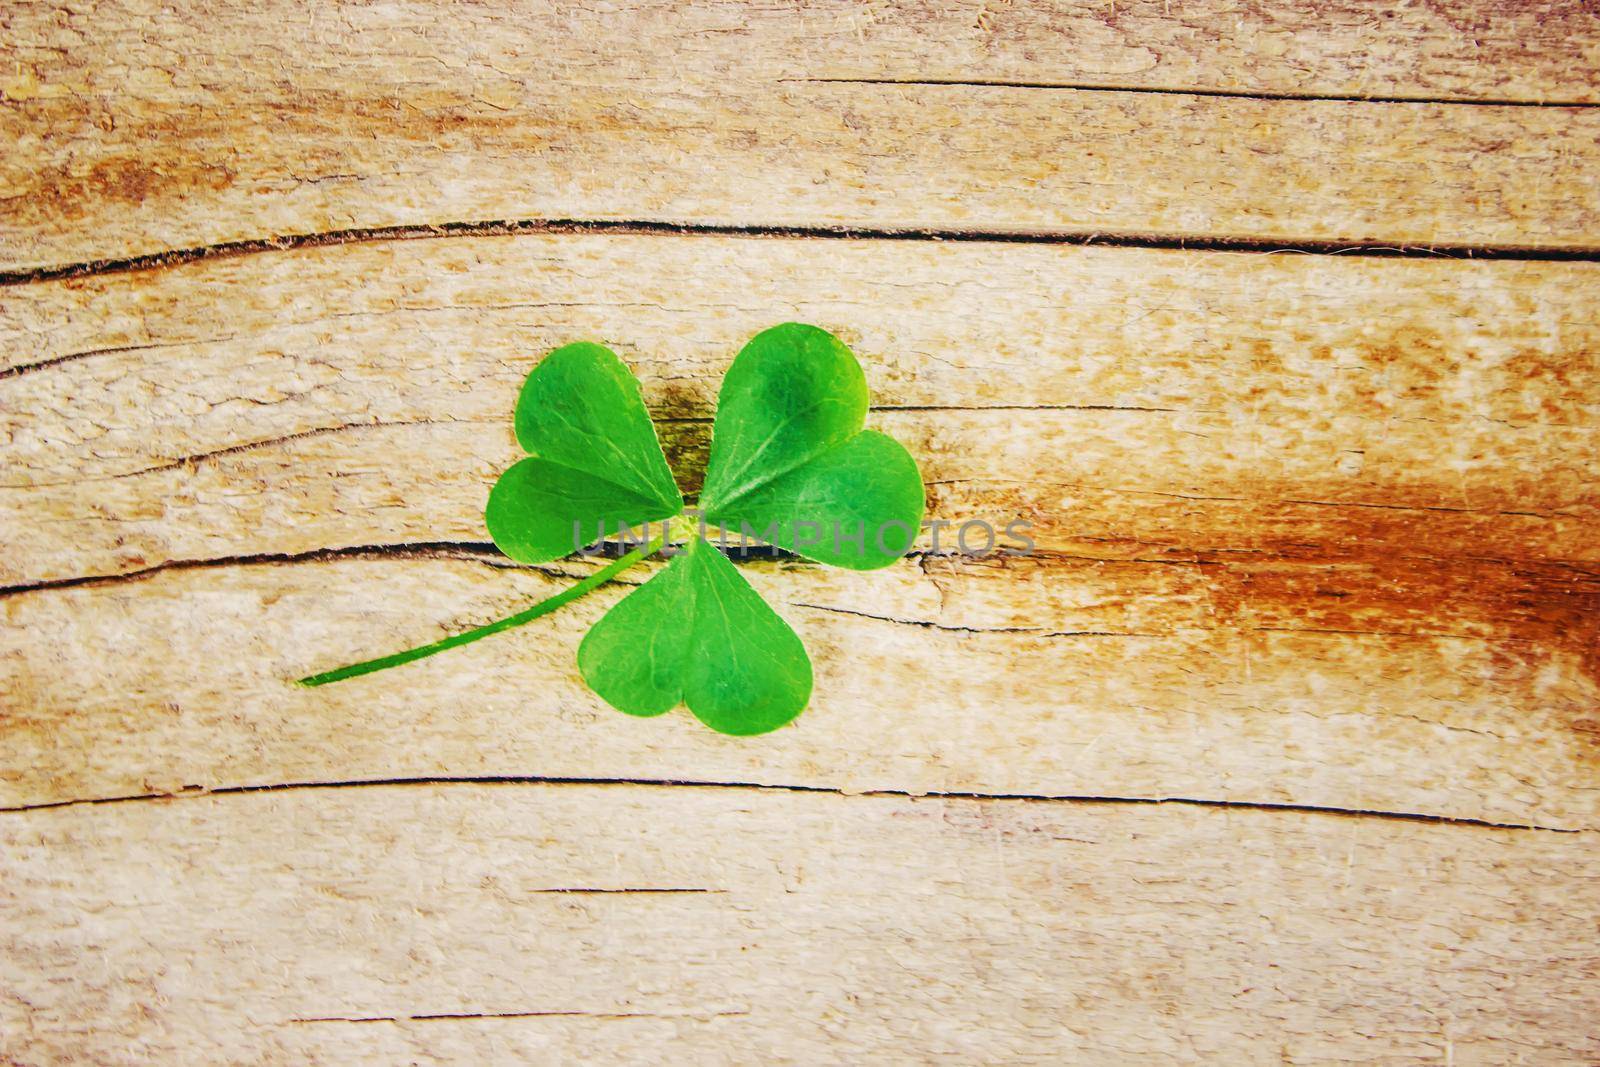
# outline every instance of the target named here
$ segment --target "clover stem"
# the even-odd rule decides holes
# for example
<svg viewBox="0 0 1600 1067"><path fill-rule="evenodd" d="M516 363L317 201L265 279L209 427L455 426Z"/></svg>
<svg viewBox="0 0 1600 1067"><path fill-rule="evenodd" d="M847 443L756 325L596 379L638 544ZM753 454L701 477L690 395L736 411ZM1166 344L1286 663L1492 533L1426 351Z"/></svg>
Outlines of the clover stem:
<svg viewBox="0 0 1600 1067"><path fill-rule="evenodd" d="M666 538L659 536L647 544L624 555L565 590L522 611L471 630L419 647L308 676L297 680L299 686L316 687L396 666L433 655L527 623L552 612L581 597L662 548Z"/></svg>

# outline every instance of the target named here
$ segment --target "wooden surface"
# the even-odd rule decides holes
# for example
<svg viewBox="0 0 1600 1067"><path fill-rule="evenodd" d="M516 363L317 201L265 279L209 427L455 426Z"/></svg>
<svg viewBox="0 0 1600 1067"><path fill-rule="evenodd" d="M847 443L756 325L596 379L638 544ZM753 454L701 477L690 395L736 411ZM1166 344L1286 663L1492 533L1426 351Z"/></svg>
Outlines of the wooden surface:
<svg viewBox="0 0 1600 1067"><path fill-rule="evenodd" d="M1581 4L1337 5L629 5L626 9L332 5L0 5L0 1062L39 1063L564 1062L1596 1062L1600 977L1600 247L1600 28ZM521 378L556 343L600 339L634 367L685 485L697 485L719 376L748 335L789 318L834 329L864 359L878 426L905 440L924 468L932 518L1032 522L1034 556L968 559L924 539L906 563L865 576L783 561L745 567L812 650L817 696L796 725L759 740L713 736L682 713L640 722L606 709L577 678L576 641L623 588L467 650L312 692L289 679L496 617L573 582L590 564L515 567L485 544L483 497L517 452L508 417Z"/></svg>
<svg viewBox="0 0 1600 1067"><path fill-rule="evenodd" d="M1397 244L1595 249L1600 229L1600 115L1596 103L1600 27L1579 0L1544 5L1479 0L1458 11L1256 1L1241 5L1081 4L1050 11L1031 4L835 4L791 10L725 3L532 10L494 4L441 17L429 6L267 3L12 5L5 26L13 54L0 129L11 149L0 164L0 271L51 267L236 241L386 226L539 219L627 220L724 226L849 227L1091 235L1100 233Z"/></svg>
<svg viewBox="0 0 1600 1067"><path fill-rule="evenodd" d="M3 1021L22 1062L436 1061L941 1062L1363 1061L1554 1062L1591 1058L1599 861L1571 835L1363 819L1315 813L838 795L745 789L606 785L464 784L294 790L50 809L7 821L8 872L0 896L13 918L0 941L12 973Z"/></svg>

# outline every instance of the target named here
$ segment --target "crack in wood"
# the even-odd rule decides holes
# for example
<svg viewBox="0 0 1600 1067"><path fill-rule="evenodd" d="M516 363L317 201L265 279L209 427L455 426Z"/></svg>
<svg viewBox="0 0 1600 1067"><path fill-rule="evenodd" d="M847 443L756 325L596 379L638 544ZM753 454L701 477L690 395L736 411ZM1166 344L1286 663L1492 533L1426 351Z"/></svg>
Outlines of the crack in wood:
<svg viewBox="0 0 1600 1067"><path fill-rule="evenodd" d="M194 466L217 459L305 439L350 432L424 426L486 425L503 426L502 419L426 418L361 421L317 427L172 458L147 466L115 473L49 480L0 483L0 490L29 490L123 480ZM871 413L943 413L982 414L992 412L1107 412L1208 414L1197 409L1186 409L1109 405L1039 404L1019 405L976 405L954 404L907 406L883 405L871 407ZM713 417L652 414L653 422L662 425L712 425ZM71 360L63 358L23 366L26 371L51 367ZM80 356L135 350L126 348L97 350ZM982 479L949 479L927 484L952 484ZM138 348L176 347L172 345L147 345ZM0 371L0 381L9 375Z"/></svg>
<svg viewBox="0 0 1600 1067"><path fill-rule="evenodd" d="M1396 504L1360 501L1323 500L1289 497L1270 499L1244 496L1182 493L1073 482L1060 482L1035 479L1024 482L1012 479L987 477L960 477L927 481L927 486L960 485L992 485L1015 484L1137 496L1148 496L1201 502L1254 503L1272 506L1298 506L1332 508L1355 508L1415 512L1531 518L1546 520L1558 520L1578 517L1577 513L1557 510L1546 512L1521 509L1476 508L1455 506L1418 504Z"/></svg>
<svg viewBox="0 0 1600 1067"><path fill-rule="evenodd" d="M696 887L555 887L530 890L538 894L596 894L600 895L617 894L725 894L728 890Z"/></svg>
<svg viewBox="0 0 1600 1067"><path fill-rule="evenodd" d="M1540 100L1506 97L1459 97L1417 94L1352 94L1259 90L1242 90L1130 85L1121 84L998 79L848 77L798 77L777 79L788 83L973 88L996 88L1176 96L1274 101L1497 107L1580 109L1600 107L1600 102L1581 100Z"/></svg>
<svg viewBox="0 0 1600 1067"><path fill-rule="evenodd" d="M0 599L58 589L119 584L144 580L166 571L260 565L280 565L348 559L367 560L460 560L502 569L532 570L553 577L576 579L584 576L551 564L527 565L509 559L490 541L423 541L417 542L381 543L322 548L298 552L268 552L173 560L123 572L83 575L0 586ZM1230 561L1218 557L1297 559L1290 554L1269 549L1196 547L1183 549L1182 558L1101 556L1037 549L1028 557L1053 562L1144 565L1197 568L1227 567ZM735 559L772 561L811 567L812 562L784 549L762 544L727 550ZM1393 559L1432 564L1447 564L1462 560L1508 567L1527 567L1530 561L1482 555L1449 558L1424 554L1396 553ZM1538 561L1538 565L1559 568L1583 578L1600 577L1580 561L1550 559ZM962 553L913 550L904 558L925 568L927 561L971 558ZM592 552L595 558L616 558L635 546L607 540ZM823 605L796 604L821 610L832 610ZM1150 636L1130 633L1122 636Z"/></svg>
<svg viewBox="0 0 1600 1067"><path fill-rule="evenodd" d="M170 268L199 261L333 245L457 237L569 234L611 234L796 239L913 241L1064 245L1268 254L1286 253L1397 258L1450 258L1495 260L1600 262L1600 248L1572 245L1533 245L1508 243L1408 245L1363 239L1316 239L1103 231L739 224L646 219L602 220L564 219L490 220L366 227L230 241L140 255L0 271L0 286Z"/></svg>
<svg viewBox="0 0 1600 1067"><path fill-rule="evenodd" d="M356 422L313 428L183 456L131 471L79 478L0 485L0 489L20 491L117 481L192 467L221 458L298 441L348 432L401 427L455 425L475 420L426 419ZM494 425L501 425L503 420L495 420Z"/></svg>
<svg viewBox="0 0 1600 1067"><path fill-rule="evenodd" d="M628 1019L634 1018L669 1019L705 1019L749 1015L749 1010L733 1010L698 1012L589 1011L583 1010L545 1010L512 1012L445 1012L382 1016L336 1016L300 1017L284 1020L288 1024L370 1023L406 1023L413 1022L548 1018Z"/></svg>
<svg viewBox="0 0 1600 1067"><path fill-rule="evenodd" d="M317 789L467 785L707 789L832 795L847 798L893 798L983 803L1000 802L1108 805L1180 806L1413 822L1444 826L1570 834L1600 833L1598 829L1506 822L1429 813L1276 802L1173 796L1134 796L897 789L886 788L854 789L813 784L669 778L478 775L474 776L431 776L379 779L327 780L216 787L186 786L179 791L82 798L0 807L0 814L16 814L67 807L178 800L200 797L234 796Z"/></svg>
<svg viewBox="0 0 1600 1067"><path fill-rule="evenodd" d="M1166 634L1134 631L1053 630L1042 627L974 627L943 624L927 620L911 619L807 602L791 601L790 606L806 609L946 632L980 635L999 634L1018 634L1042 638L1087 637L1162 638Z"/></svg>
<svg viewBox="0 0 1600 1067"><path fill-rule="evenodd" d="M199 559L170 560L128 572L78 576L0 587L0 598L48 590L112 584L144 580L166 571L220 567L287 564L354 558L374 558L465 559L490 565L511 568L523 567L503 556L492 542L471 542L432 541L424 542L362 545L320 549L295 553L261 553Z"/></svg>
<svg viewBox="0 0 1600 1067"><path fill-rule="evenodd" d="M195 342L158 342L142 344L105 347L69 353L37 361L0 368L0 380L11 378L93 357L175 347ZM231 339L231 336L217 340Z"/></svg>

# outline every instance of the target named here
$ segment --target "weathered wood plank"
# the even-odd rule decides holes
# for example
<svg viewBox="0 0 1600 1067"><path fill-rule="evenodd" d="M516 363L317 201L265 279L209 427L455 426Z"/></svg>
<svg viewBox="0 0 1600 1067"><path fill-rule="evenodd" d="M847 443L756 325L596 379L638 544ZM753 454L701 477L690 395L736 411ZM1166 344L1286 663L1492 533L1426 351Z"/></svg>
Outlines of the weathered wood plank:
<svg viewBox="0 0 1600 1067"><path fill-rule="evenodd" d="M1205 798L1431 814L1558 827L1600 827L1593 621L1600 583L1569 584L1571 617L1538 623L1523 605L1558 595L1486 567L1429 584L1412 570L1215 561L1199 564L1045 560L963 562L941 558L869 575L747 564L750 579L788 617L812 652L818 679L811 706L794 727L751 743L712 735L681 710L660 720L633 720L606 707L581 684L574 655L582 633L624 590L604 589L548 620L428 661L313 691L292 686L290 679L499 617L569 585L586 567L508 568L502 558L423 554L170 570L142 579L0 598L0 688L14 698L0 725L0 803L11 805L284 782L480 775L732 781L929 792ZM1406 607L1385 612L1373 598L1409 598ZM1492 588L1503 613L1473 600Z"/></svg>
<svg viewBox="0 0 1600 1067"><path fill-rule="evenodd" d="M1205 808L859 797L695 788L421 785L260 793L0 814L0 941L7 995L0 997L0 1053L25 1062L341 1062L396 1057L412 1062L670 1055L674 1062L1086 1061L1588 1063L1600 1053L1591 1022L1600 961L1591 935L1600 916L1600 857L1591 836Z"/></svg>
<svg viewBox="0 0 1600 1067"><path fill-rule="evenodd" d="M650 0L618 6L513 2L444 12L424 3L328 3L313 11L285 0L246 5L211 1L170 8L135 0L83 9L71 3L24 5L3 12L10 45L24 62L1 83L12 102L60 96L72 83L50 75L69 70L85 78L114 63L167 75L133 82L176 83L200 69L213 76L266 80L268 54L280 64L275 77L369 82L407 73L436 79L455 73L477 84L485 102L502 102L503 91L537 75L560 82L591 83L613 78L694 83L738 77L1001 81L1180 91L1600 103L1594 77L1600 30L1582 0L1462 0L1445 9L1420 3L1377 10L1359 0L1331 0L1313 8L1288 0L1253 0L1249 3L1075 2L901 2L866 6L838 0L797 5L752 5L731 0Z"/></svg>
<svg viewBox="0 0 1600 1067"><path fill-rule="evenodd" d="M544 577L420 559L175 571L148 582L11 595L5 672L20 709L3 724L13 754L3 771L14 803L287 780L476 773L755 779L893 789L1196 796L1422 812L1513 822L1591 825L1599 613L1592 536L1600 340L1594 264L1354 260L1005 245L532 235L324 247L11 288L0 295L0 336L12 374L0 380L6 585L67 582L177 563L363 546L482 540L481 505L494 475L515 457L508 416L519 380L546 348L585 335L615 344L634 366L692 485L722 369L746 336L782 317L834 327L864 355L884 426L909 441L927 473L935 519L1031 520L1040 560L978 563L931 556L857 585L812 567L770 579L826 665L818 702L791 737L735 753L683 720L659 732L603 711L572 673L573 627L503 638L500 646L314 695L286 690L282 680L493 616L551 588ZM951 699L886 723L885 710L945 674ZM854 665L831 650L880 649Z"/></svg>
<svg viewBox="0 0 1600 1067"><path fill-rule="evenodd" d="M516 456L508 419L520 381L545 350L582 336L614 344L642 378L647 400L663 418L704 420L727 362L748 336L782 318L810 320L840 332L865 359L881 425L908 439L924 466L936 518L1032 519L1039 546L1079 555L1147 555L1153 550L1245 549L1595 562L1600 496L1592 475L1600 456L1600 266L1587 263L1458 263L997 245L668 237L528 236L332 246L0 290L0 359L17 370L0 380L0 528L7 535L0 585L118 573L176 560L408 541L483 540L481 505L494 476ZM696 421L665 426L681 471L693 482L708 430Z"/></svg>
<svg viewBox="0 0 1600 1067"><path fill-rule="evenodd" d="M876 17L847 4L817 11L713 6L636 12L343 6L309 12L296 3L96 6L91 13L33 4L7 12L5 104L0 115L0 270L27 270L241 240L376 227L506 219L620 219L722 226L828 226L1525 247L1594 247L1600 228L1600 109L1305 100L926 83L938 77L1078 83L1073 65L1107 62L1106 35L1123 40L1134 68L1171 62L1167 72L1131 84L1203 88L1293 84L1340 92L1504 94L1594 102L1597 30L1578 3L1533 8L1488 1L1448 18L1426 7L1379 13L1268 4L1171 16L1154 7L1117 17L1098 4L1040 17L1037 8L1004 14L908 5Z"/></svg>
<svg viewBox="0 0 1600 1067"><path fill-rule="evenodd" d="M641 1061L854 1061L1593 1062L1600 911L1600 489L1600 262L1555 261L1600 250L1600 25L1581 3L1354 4L689 5L109 4L0 6L0 768L0 1062ZM517 383L546 348L585 335L615 345L635 368L692 488L720 373L746 336L784 317L828 325L862 352L885 426L919 455L935 519L1032 520L1036 557L974 560L927 552L870 576L768 562L746 573L803 635L818 667L816 699L794 727L735 743L676 713L644 723L604 708L575 673L577 637L625 589L609 588L555 618L441 658L311 693L288 679L495 617L575 581L588 563L518 569L480 546L482 497L514 452L507 419ZM373 242L374 228L562 218L757 230L842 228L1022 234L1049 244L569 235ZM1386 261L1063 247L1106 230L1133 244L1396 243L1553 253L1545 262ZM335 231L366 241L256 255L202 246ZM193 264L92 264L190 247Z"/></svg>

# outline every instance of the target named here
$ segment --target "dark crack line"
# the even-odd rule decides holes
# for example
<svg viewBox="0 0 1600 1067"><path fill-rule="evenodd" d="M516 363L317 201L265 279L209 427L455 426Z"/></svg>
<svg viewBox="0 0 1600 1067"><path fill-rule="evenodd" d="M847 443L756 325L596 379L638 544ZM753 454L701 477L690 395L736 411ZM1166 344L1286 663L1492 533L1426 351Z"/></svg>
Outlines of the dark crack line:
<svg viewBox="0 0 1600 1067"><path fill-rule="evenodd" d="M877 614L858 610L791 600L789 606L944 632L977 635L1021 635L1045 639L1087 637L1171 639L1181 636L1186 630L1213 633L1218 631L1298 634L1316 636L1371 636L1433 642L1440 639L1484 640L1481 635L1449 631L1413 631L1320 627L1266 626L1242 627L1181 627L1165 632L1083 630L1053 630L1043 627L1012 626L1008 627L974 627L944 624L932 621ZM1517 646L1532 646L1540 643L1525 638L1501 637L1500 641Z"/></svg>
<svg viewBox="0 0 1600 1067"><path fill-rule="evenodd" d="M110 585L141 581L170 570L180 570L323 562L348 559L367 560L409 559L466 561L497 568L535 571L556 578L582 578L553 564L527 565L510 560L492 542L443 540L334 547L297 552L259 553L167 561L128 571L50 579L0 586L0 599L42 591ZM1044 549L1018 558L1109 566L1129 564L1197 568L1230 566L1230 561L1210 556L1235 555L1248 558L1279 558L1291 562L1337 568L1349 562L1339 558L1303 560L1264 549L1234 548L1198 548L1182 550L1196 558L1094 556ZM809 566L811 562L783 549L757 544L741 549L724 550L733 558ZM1528 561L1488 556L1459 557L1507 568L1556 567L1590 577L1598 576L1576 562L1559 560ZM941 559L982 561L1006 556L967 556L959 552L909 551L904 558L914 562ZM634 546L608 540L587 553L592 558L615 559ZM1393 558L1446 565L1458 560L1430 555L1401 553ZM1150 634L1083 631L1082 636L1155 636ZM845 611L814 604L795 605L827 611ZM883 616L867 616L888 621L906 621ZM1065 637L1077 632L1062 632Z"/></svg>
<svg viewBox="0 0 1600 1067"><path fill-rule="evenodd" d="M913 87L996 88L1177 96L1274 101L1535 108L1586 109L1600 107L1600 102L1569 100L1535 100L1512 98L1431 96L1419 94L1348 94L1263 90L1240 90L990 79L847 77L779 78L783 82L811 84L879 85Z"/></svg>
<svg viewBox="0 0 1600 1067"><path fill-rule="evenodd" d="M536 565L518 563L505 556L492 542L447 541L321 549L300 553L278 553L167 562L131 572L60 579L0 588L0 597L57 589L111 585L144 580L169 570L201 569L234 566L276 565L349 559L382 560L407 559L464 561L503 570L523 570L560 580L578 581L587 575L559 565L577 558L616 559L637 544L610 540L592 548L587 556ZM850 608L800 601L789 601L791 607L949 633L973 635L1020 635L1043 639L1082 638L1171 639L1183 631L1164 632L1087 630L1054 630L1043 627L973 627L879 614ZM1251 631L1320 635L1374 636L1422 640L1443 638L1478 639L1476 635L1445 631L1419 632L1256 625ZM727 552L734 560L808 564L800 556L772 546L756 545ZM1070 562L1172 565L1193 567L1222 564L1200 561L1141 558L1103 559L1062 554L1039 554L1050 559ZM958 558L954 554L908 553L907 559L921 563L934 558ZM636 586L645 579L629 575L615 579L617 585ZM1501 638L1515 644L1528 643L1520 638Z"/></svg>
<svg viewBox="0 0 1600 1067"><path fill-rule="evenodd" d="M482 785L684 788L829 795L843 797L924 799L981 802L1027 802L1102 805L1178 806L1366 818L1513 831L1533 831L1569 834L1592 833L1591 829L1548 826L1433 814L1293 803L1229 800L1174 796L1157 797L938 790L918 791L888 788L849 790L834 786L768 782L659 778L487 775L483 776L426 776L397 778L311 781L216 787L188 787L179 792L135 794L45 802L0 808L0 814L15 814L68 807L155 801L174 801L210 796L229 796L323 789L411 786Z"/></svg>
<svg viewBox="0 0 1600 1067"><path fill-rule="evenodd" d="M1160 413L1203 414L1210 413L1198 410L1163 407L1107 404L990 404L986 405L873 405L870 412L933 412L956 411L975 413L990 411L1016 412L1021 411L1051 412L1055 411Z"/></svg>
<svg viewBox="0 0 1600 1067"><path fill-rule="evenodd" d="M691 236L799 239L913 241L1116 247L1188 251L1465 259L1600 262L1600 248L1574 245L1547 245L1448 243L1413 245L1362 239L1302 239L1259 236L1184 235L1154 232L913 227L894 228L769 224L700 223L642 219L630 220L545 219L541 220L491 220L357 228L222 242L135 256L0 271L0 285L17 285L42 281L162 269L199 261L331 245L457 237L567 234L576 235Z"/></svg>
<svg viewBox="0 0 1600 1067"><path fill-rule="evenodd" d="M16 377L28 373L61 365L92 357L175 347L191 342L155 342L143 344L106 347L70 353L38 361L0 368L0 380ZM0 272L0 283L6 276Z"/></svg>
<svg viewBox="0 0 1600 1067"><path fill-rule="evenodd" d="M466 541L429 541L387 544L369 544L309 550L301 552L261 553L194 559L171 560L125 572L79 576L0 586L0 598L37 592L91 586L113 585L144 580L166 571L322 562L346 559L388 559L461 560L503 569L528 570L554 577L575 579L583 577L550 564L530 565L511 560L492 542ZM792 563L804 561L795 554L773 546L754 544L744 548L729 548L724 551L735 560L761 560ZM634 542L607 540L587 549L583 555L567 557L568 561L591 559L614 559L639 546Z"/></svg>
<svg viewBox="0 0 1600 1067"><path fill-rule="evenodd" d="M488 420L438 419L355 422L313 428L183 456L153 465L119 473L16 484L0 485L2 490L23 491L116 481L196 467L214 460L308 439L350 432L400 427L439 426L477 423L488 424ZM494 420L494 424L501 425L500 420Z"/></svg>
<svg viewBox="0 0 1600 1067"><path fill-rule="evenodd" d="M289 1024L366 1023L406 1023L413 1022L548 1018L588 1018L592 1019L673 1018L705 1019L749 1015L747 1010L655 1012L561 1010L513 1012L446 1012L385 1016L342 1016L300 1017L284 1020Z"/></svg>
<svg viewBox="0 0 1600 1067"><path fill-rule="evenodd" d="M1443 639L1451 640L1484 641L1483 635L1452 631L1406 631L1352 628L1272 626L1251 626L1252 632L1342 636L1373 636L1411 640L1432 641ZM1543 643L1527 639L1501 636L1498 640L1515 645L1535 645Z"/></svg>
<svg viewBox="0 0 1600 1067"><path fill-rule="evenodd" d="M1057 488L1124 495L1150 496L1201 502L1242 503L1276 507L1299 506L1331 508L1351 508L1507 517L1524 517L1552 521L1577 517L1571 513L1559 510L1544 512L1528 510L1479 508L1439 505L1411 505L1353 501L1318 500L1299 498L1266 499L1233 495L1208 495L1137 489L1072 482L1055 482L1038 479L1027 480L986 477L958 477L925 482L929 486L968 484L985 485L1010 484ZM1115 410L1165 410L1161 409L1110 409Z"/></svg>
<svg viewBox="0 0 1600 1067"><path fill-rule="evenodd" d="M262 553L202 559L170 560L147 567L120 573L79 576L0 587L0 598L41 591L141 581L169 570L179 570L328 561L353 558L364 559L460 559L509 568L523 567L504 556L492 542L450 541L432 541L411 543L362 545L322 549L296 553Z"/></svg>
<svg viewBox="0 0 1600 1067"><path fill-rule="evenodd" d="M435 426L503 425L503 420L462 418L422 418L406 420L350 422L312 428L169 459L144 467L108 474L92 474L80 477L0 484L0 489L21 491L122 480L197 466L212 460L316 437L378 429ZM873 413L959 413L979 415L989 412L1169 412L1194 414L1184 409L1109 405L1030 404L1026 405L977 405L875 406L869 410ZM714 419L708 416L655 415L652 421L665 425L711 425ZM949 484L977 479L951 479L928 484ZM29 364L29 369L53 364Z"/></svg>
<svg viewBox="0 0 1600 1067"><path fill-rule="evenodd" d="M1384 510L1437 512L1451 514L1469 514L1508 517L1526 517L1549 520L1571 517L1562 512L1540 512L1528 510L1487 509L1438 505L1405 505L1350 501L1335 501L1289 498L1284 498L1282 504L1337 508L1345 507Z"/></svg>
<svg viewBox="0 0 1600 1067"><path fill-rule="evenodd" d="M677 887L559 887L530 890L537 894L567 894L590 895L633 894L659 894L663 895L684 894L724 894L728 891L724 889Z"/></svg>
<svg viewBox="0 0 1600 1067"><path fill-rule="evenodd" d="M789 606L835 614L839 614L900 625L905 625L946 632L979 635L1012 634L1044 638L1087 637L1161 638L1172 635L1143 632L1078 630L1074 631L1055 631L1040 627L972 627L943 624L927 620L911 619L807 602L792 601Z"/></svg>

